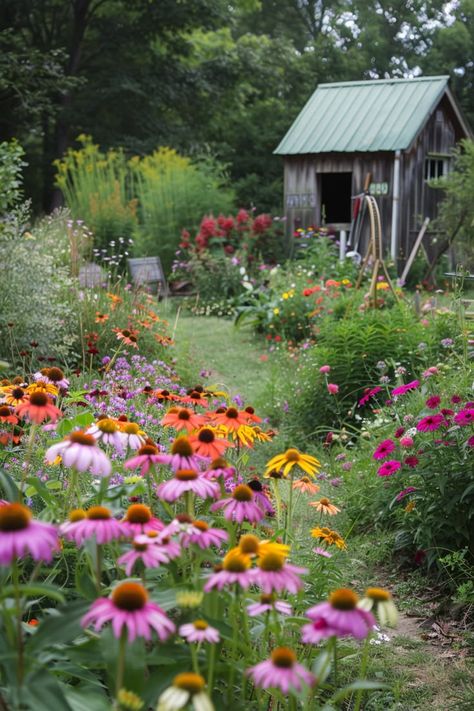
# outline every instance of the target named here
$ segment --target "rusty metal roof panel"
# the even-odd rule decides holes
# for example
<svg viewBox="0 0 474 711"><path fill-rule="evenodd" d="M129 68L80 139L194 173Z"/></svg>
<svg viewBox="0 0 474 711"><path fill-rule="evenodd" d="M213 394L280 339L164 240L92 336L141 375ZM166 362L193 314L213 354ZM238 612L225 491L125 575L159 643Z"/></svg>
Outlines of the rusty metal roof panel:
<svg viewBox="0 0 474 711"><path fill-rule="evenodd" d="M274 153L284 155L335 152L363 152L403 150L408 148L428 118L437 106L447 87L449 76L438 76L407 79L374 80L325 84L319 85L302 110Z"/></svg>

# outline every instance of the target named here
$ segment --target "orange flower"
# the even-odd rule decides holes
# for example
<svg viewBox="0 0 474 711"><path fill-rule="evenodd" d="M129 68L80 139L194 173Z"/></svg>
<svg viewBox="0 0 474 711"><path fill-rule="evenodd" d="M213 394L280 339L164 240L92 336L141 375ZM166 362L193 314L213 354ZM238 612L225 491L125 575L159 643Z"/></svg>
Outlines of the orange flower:
<svg viewBox="0 0 474 711"><path fill-rule="evenodd" d="M120 297L116 295L111 293L106 293L107 297L112 301L111 306L112 310L115 310L122 302L123 304L123 299Z"/></svg>
<svg viewBox="0 0 474 711"><path fill-rule="evenodd" d="M185 430L189 433L197 429L203 425L205 418L201 415L194 413L193 411L186 408L171 408L160 422L165 426L170 426L177 430Z"/></svg>
<svg viewBox="0 0 474 711"><path fill-rule="evenodd" d="M137 336L139 332L133 329L124 329L114 328L112 329L117 335L117 339L122 340L125 345L129 345L138 349Z"/></svg>
<svg viewBox="0 0 474 711"><path fill-rule="evenodd" d="M54 423L62 413L52 402L45 392L38 391L32 393L27 401L20 405L16 410L16 414L22 418L26 417L27 418L36 424L39 424L48 419L50 419Z"/></svg>
<svg viewBox="0 0 474 711"><path fill-rule="evenodd" d="M301 479L294 481L292 485L294 489L300 490L303 494L310 494L312 495L317 493L320 489L319 485L312 483L308 476L302 476Z"/></svg>
<svg viewBox="0 0 474 711"><path fill-rule="evenodd" d="M166 401L180 401L181 397L177 395L172 393L166 389L159 390L153 391L152 396L156 399L161 402Z"/></svg>
<svg viewBox="0 0 474 711"><path fill-rule="evenodd" d="M331 503L329 499L325 498L322 498L318 501L312 502L308 505L315 507L318 512L322 513L326 513L332 516L337 514L341 510Z"/></svg>
<svg viewBox="0 0 474 711"><path fill-rule="evenodd" d="M108 314L104 314L98 311L96 311L96 315L95 322L98 323L104 323L109 319L109 315Z"/></svg>
<svg viewBox="0 0 474 711"><path fill-rule="evenodd" d="M201 407L207 408L208 404L207 400L203 397L203 393L201 391L193 390L186 396L182 397L182 402L187 404L198 405L203 406Z"/></svg>
<svg viewBox="0 0 474 711"><path fill-rule="evenodd" d="M199 432L189 437L189 440L195 453L201 456L215 459L222 456L227 447L233 446L231 443L224 439L220 438L218 439L212 429L208 427L203 427Z"/></svg>

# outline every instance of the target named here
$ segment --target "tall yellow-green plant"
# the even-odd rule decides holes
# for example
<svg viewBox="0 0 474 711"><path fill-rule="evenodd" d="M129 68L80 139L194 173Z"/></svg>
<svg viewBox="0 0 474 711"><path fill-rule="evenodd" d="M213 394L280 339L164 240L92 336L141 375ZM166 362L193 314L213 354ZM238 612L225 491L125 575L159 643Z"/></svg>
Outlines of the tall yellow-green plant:
<svg viewBox="0 0 474 711"><path fill-rule="evenodd" d="M222 167L211 158L196 160L181 156L173 148L161 147L152 154L143 158L135 157L129 162L132 174L133 193L139 200L140 228L136 242L136 253L142 255L159 254L166 267L170 265L174 253L177 248L182 228L193 230L197 228L204 214L226 212L232 210L234 198L233 193L230 189L223 187L225 177Z"/></svg>
<svg viewBox="0 0 474 711"><path fill-rule="evenodd" d="M77 149L69 149L63 159L54 162L57 169L56 184L61 190L74 218L84 219L95 235L94 243L97 248L104 247L112 240L122 237L130 237L136 228L137 220L137 201L129 196L127 187L129 171L126 158L122 150L110 150L106 153L101 152L90 136L82 135L77 139L81 147Z"/></svg>

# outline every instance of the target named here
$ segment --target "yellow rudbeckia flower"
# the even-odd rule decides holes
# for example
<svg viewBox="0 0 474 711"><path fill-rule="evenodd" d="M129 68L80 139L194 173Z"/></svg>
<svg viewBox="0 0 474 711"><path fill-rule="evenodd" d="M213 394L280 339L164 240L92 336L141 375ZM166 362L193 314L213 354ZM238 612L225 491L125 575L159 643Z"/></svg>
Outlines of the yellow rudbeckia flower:
<svg viewBox="0 0 474 711"><path fill-rule="evenodd" d="M306 474L313 476L320 469L321 465L318 459L310 455L301 453L296 448L290 448L285 452L274 457L267 463L264 477L268 479L271 471L282 469L283 476L286 477L291 470L295 465L299 466Z"/></svg>

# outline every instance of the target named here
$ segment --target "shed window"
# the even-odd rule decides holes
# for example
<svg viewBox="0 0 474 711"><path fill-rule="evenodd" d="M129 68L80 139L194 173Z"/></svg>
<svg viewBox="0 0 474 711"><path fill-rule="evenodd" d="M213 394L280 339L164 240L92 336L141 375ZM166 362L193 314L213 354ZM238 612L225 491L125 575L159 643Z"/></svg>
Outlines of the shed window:
<svg viewBox="0 0 474 711"><path fill-rule="evenodd" d="M321 216L325 224L351 223L351 197L352 173L348 172L343 173L324 173L320 174L321 197Z"/></svg>
<svg viewBox="0 0 474 711"><path fill-rule="evenodd" d="M446 175L450 172L450 164L451 160L450 157L438 156L428 156L425 160L425 171L424 176L426 181L440 178Z"/></svg>

